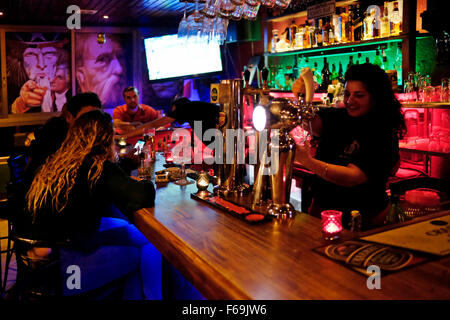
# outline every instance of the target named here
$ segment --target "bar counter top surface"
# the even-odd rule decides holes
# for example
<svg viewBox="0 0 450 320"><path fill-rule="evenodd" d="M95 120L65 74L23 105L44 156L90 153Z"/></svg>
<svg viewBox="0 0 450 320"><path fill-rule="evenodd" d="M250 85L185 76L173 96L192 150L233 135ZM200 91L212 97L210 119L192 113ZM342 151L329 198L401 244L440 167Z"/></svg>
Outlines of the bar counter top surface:
<svg viewBox="0 0 450 320"><path fill-rule="evenodd" d="M191 199L190 194L197 191L194 183L183 188L170 182L167 186L157 187L155 208L142 209L134 213L135 224L166 258L208 299L256 299L260 300L333 299L450 299L450 260L449 256L427 262L402 271L386 275L381 274L381 289L367 289L367 277L349 269L313 251L313 249L330 243L322 239L320 219L299 212L289 223L276 220L259 224L250 224L235 217L201 202ZM351 238L351 233L345 230L342 238Z"/></svg>

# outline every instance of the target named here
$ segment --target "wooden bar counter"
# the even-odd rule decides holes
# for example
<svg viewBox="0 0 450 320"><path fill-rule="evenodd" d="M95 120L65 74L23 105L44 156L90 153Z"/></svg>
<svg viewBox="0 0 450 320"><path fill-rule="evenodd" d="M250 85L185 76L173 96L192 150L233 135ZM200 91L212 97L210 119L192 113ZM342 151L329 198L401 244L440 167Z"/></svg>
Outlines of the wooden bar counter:
<svg viewBox="0 0 450 320"><path fill-rule="evenodd" d="M388 275L381 275L381 289L368 290L366 283L367 278L313 251L314 248L328 244L322 238L319 219L300 212L290 223L282 223L276 220L262 224L252 225L226 213L190 198L190 194L197 191L195 184L183 187L170 183L166 186L157 188L155 207L137 211L134 216L136 225L166 258L208 299L281 299L285 300L304 299L450 299L450 257L446 257ZM351 237L350 232L344 232L343 237Z"/></svg>

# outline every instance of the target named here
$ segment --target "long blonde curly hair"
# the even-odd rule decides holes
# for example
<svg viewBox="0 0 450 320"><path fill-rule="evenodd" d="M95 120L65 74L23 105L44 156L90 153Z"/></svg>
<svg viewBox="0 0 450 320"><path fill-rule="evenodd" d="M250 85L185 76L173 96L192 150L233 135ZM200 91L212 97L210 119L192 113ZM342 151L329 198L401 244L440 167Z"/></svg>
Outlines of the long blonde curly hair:
<svg viewBox="0 0 450 320"><path fill-rule="evenodd" d="M67 136L59 150L44 163L37 172L26 197L27 207L35 219L38 210L44 206L51 204L53 211L60 212L66 207L69 199L69 195L75 184L79 169L85 163L89 165L87 179L90 190L94 187L101 175L103 170L103 165L106 160L111 159L112 154L113 132L113 128L110 115L100 110L96 110L85 113L76 120L74 124L69 130Z"/></svg>

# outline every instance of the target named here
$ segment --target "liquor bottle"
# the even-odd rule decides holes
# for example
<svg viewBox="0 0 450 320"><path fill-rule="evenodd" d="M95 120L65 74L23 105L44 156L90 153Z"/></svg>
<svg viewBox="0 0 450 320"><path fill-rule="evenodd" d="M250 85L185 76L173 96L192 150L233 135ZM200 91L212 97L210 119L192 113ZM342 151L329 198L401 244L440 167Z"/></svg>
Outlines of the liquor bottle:
<svg viewBox="0 0 450 320"><path fill-rule="evenodd" d="M351 24L349 20L349 15L345 10L345 8L343 8L341 13L340 16L341 20L340 33L341 39L340 41L345 43L351 41Z"/></svg>
<svg viewBox="0 0 450 320"><path fill-rule="evenodd" d="M335 30L334 23L332 19L331 17L328 26L328 41L329 45L333 45L335 42Z"/></svg>
<svg viewBox="0 0 450 320"><path fill-rule="evenodd" d="M372 27L371 25L372 38L378 38L380 35L380 20L376 13L376 11L375 9L371 9L371 13Z"/></svg>
<svg viewBox="0 0 450 320"><path fill-rule="evenodd" d="M325 92L327 92L328 87L330 83L331 74L329 70L327 59L325 56L324 61L324 65L322 71L322 77L321 90Z"/></svg>
<svg viewBox="0 0 450 320"><path fill-rule="evenodd" d="M376 53L374 61L374 64L380 67L381 67L382 63L382 59L380 55L379 49L376 49Z"/></svg>
<svg viewBox="0 0 450 320"><path fill-rule="evenodd" d="M346 70L347 70L354 64L353 60L353 56L349 56L349 62L348 62Z"/></svg>
<svg viewBox="0 0 450 320"><path fill-rule="evenodd" d="M367 64L371 64L370 63L369 57L366 57L365 59L365 63Z"/></svg>
<svg viewBox="0 0 450 320"><path fill-rule="evenodd" d="M364 30L363 23L364 16L362 12L361 11L361 4L357 3L354 8L351 19L352 21L352 41L361 41L363 38L363 34Z"/></svg>
<svg viewBox="0 0 450 320"><path fill-rule="evenodd" d="M326 19L325 17L324 22L322 28L322 34L323 46L325 46L329 45L329 25L327 17Z"/></svg>
<svg viewBox="0 0 450 320"><path fill-rule="evenodd" d="M373 28L372 21L372 16L365 11L363 14L364 15L363 22L363 35L362 39L365 40L366 40L372 39L372 26Z"/></svg>
<svg viewBox="0 0 450 320"><path fill-rule="evenodd" d="M351 217L350 230L351 232L355 232L357 233L361 231L362 218L360 213L358 210L354 210L352 211L351 212Z"/></svg>
<svg viewBox="0 0 450 320"><path fill-rule="evenodd" d="M295 20L292 20L291 24L289 28L290 28L290 33L291 37L290 42L290 46L291 48L295 48L296 47L296 43L295 36L298 30L298 26L295 24Z"/></svg>
<svg viewBox="0 0 450 320"><path fill-rule="evenodd" d="M333 31L334 39L334 43L340 43L342 40L342 21L341 12L342 12L340 7L338 7L336 8L336 12L332 17L332 24L334 28Z"/></svg>
<svg viewBox="0 0 450 320"><path fill-rule="evenodd" d="M315 36L316 46L319 47L323 46L322 29L322 19L320 19L316 20Z"/></svg>
<svg viewBox="0 0 450 320"><path fill-rule="evenodd" d="M402 15L399 10L398 2L396 0L393 4L393 9L392 13L390 17L390 29L391 35L398 35L401 33L402 29Z"/></svg>
<svg viewBox="0 0 450 320"><path fill-rule="evenodd" d="M337 82L338 76L339 76L337 71L336 68L335 64L332 64L331 77L331 81L334 85L334 82Z"/></svg>
<svg viewBox="0 0 450 320"><path fill-rule="evenodd" d="M321 73L318 68L317 62L314 62L313 74L315 82L320 86L322 82L321 75Z"/></svg>
<svg viewBox="0 0 450 320"><path fill-rule="evenodd" d="M270 50L272 53L276 52L276 45L279 40L280 40L279 37L278 32L280 31L277 29L273 29L272 32L272 37L270 45Z"/></svg>
<svg viewBox="0 0 450 320"><path fill-rule="evenodd" d="M292 76L295 81L298 78L299 74L299 70L297 62L297 56L294 56L294 61L292 71Z"/></svg>
<svg viewBox="0 0 450 320"><path fill-rule="evenodd" d="M410 219L409 218L405 213L402 208L400 204L400 199L398 195L391 195L391 206L388 213L386 217L385 224L390 224L401 223L406 221Z"/></svg>
<svg viewBox="0 0 450 320"><path fill-rule="evenodd" d="M384 54L382 58L382 63L381 68L384 70L388 70L388 65L387 58Z"/></svg>
<svg viewBox="0 0 450 320"><path fill-rule="evenodd" d="M387 2L385 2L384 6L383 15L381 19L380 27L380 36L383 37L389 37L390 33L390 25L388 15L388 11Z"/></svg>
<svg viewBox="0 0 450 320"><path fill-rule="evenodd" d="M360 51L357 56L356 64L362 64L362 55Z"/></svg>
<svg viewBox="0 0 450 320"><path fill-rule="evenodd" d="M309 42L310 46L308 47L317 47L315 33L315 26L311 25L309 25L308 30L308 34Z"/></svg>
<svg viewBox="0 0 450 320"><path fill-rule="evenodd" d="M344 83L345 82L344 80L343 69L342 64L343 63L339 62L338 78L338 80L340 83Z"/></svg>

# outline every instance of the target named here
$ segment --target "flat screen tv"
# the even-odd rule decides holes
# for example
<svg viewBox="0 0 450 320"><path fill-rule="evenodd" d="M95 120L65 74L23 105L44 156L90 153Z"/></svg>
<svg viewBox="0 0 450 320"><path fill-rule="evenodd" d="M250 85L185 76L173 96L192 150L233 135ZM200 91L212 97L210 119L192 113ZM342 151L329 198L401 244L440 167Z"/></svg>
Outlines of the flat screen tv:
<svg viewBox="0 0 450 320"><path fill-rule="evenodd" d="M213 43L187 41L182 39L178 39L177 35L167 35L165 36L146 38L144 41L149 80L153 81L196 76L217 73L223 71L221 52L220 45Z"/></svg>

